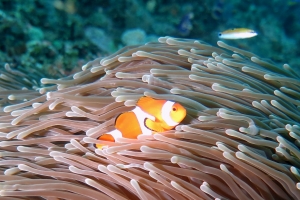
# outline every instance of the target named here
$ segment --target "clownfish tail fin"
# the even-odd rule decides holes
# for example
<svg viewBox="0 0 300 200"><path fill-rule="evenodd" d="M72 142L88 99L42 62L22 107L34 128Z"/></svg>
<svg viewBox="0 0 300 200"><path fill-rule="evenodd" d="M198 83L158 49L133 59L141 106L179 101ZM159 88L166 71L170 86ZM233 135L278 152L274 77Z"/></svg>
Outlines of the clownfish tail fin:
<svg viewBox="0 0 300 200"><path fill-rule="evenodd" d="M103 140L108 141L115 142L115 141L114 137L110 134L105 134L101 135L98 139L99 140ZM98 149L102 149L103 147L104 146L106 145L102 144L98 144L100 143L96 144L96 146Z"/></svg>

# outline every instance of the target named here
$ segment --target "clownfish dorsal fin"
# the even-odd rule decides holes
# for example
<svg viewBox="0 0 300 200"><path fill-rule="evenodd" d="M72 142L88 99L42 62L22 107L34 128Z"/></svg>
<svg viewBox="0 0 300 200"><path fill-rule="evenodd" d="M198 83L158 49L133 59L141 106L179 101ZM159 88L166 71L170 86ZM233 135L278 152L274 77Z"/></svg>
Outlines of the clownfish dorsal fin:
<svg viewBox="0 0 300 200"><path fill-rule="evenodd" d="M149 105L150 103L151 105L151 102L155 100L156 99L154 99L151 97L144 96L142 97L138 100L136 105L142 108Z"/></svg>
<svg viewBox="0 0 300 200"><path fill-rule="evenodd" d="M117 115L114 122L114 125L116 125L117 121L121 114L122 115L124 113L121 113Z"/></svg>

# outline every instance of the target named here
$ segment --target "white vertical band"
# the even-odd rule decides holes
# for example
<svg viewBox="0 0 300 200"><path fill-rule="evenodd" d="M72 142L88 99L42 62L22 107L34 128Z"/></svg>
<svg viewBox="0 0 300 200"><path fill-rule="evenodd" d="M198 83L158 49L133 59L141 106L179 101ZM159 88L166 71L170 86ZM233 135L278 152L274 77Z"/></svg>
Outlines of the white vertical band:
<svg viewBox="0 0 300 200"><path fill-rule="evenodd" d="M169 126L175 126L179 124L179 123L176 122L171 118L170 113L172 110L172 108L175 103L176 102L168 101L166 102L165 102L161 110L162 118L167 124Z"/></svg>
<svg viewBox="0 0 300 200"><path fill-rule="evenodd" d="M152 135L152 130L148 129L149 128L145 127L144 122L146 118L147 120L147 118L152 120L155 121L155 117L143 111L142 110L140 107L136 106L136 108L131 111L134 112L138 120L142 133L142 134L147 135Z"/></svg>
<svg viewBox="0 0 300 200"><path fill-rule="evenodd" d="M108 133L106 133L112 135L116 142L117 137L118 138L122 138L122 133L118 130L116 129L112 131Z"/></svg>

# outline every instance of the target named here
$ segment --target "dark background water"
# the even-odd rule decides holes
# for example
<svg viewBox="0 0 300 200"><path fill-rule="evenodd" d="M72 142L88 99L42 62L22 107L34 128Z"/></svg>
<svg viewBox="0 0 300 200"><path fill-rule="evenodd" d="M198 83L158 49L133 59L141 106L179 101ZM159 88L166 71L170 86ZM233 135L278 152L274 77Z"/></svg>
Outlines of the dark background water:
<svg viewBox="0 0 300 200"><path fill-rule="evenodd" d="M106 56L124 46L134 44L141 44L151 41L156 41L159 36L169 36L199 39L215 45L218 40L218 32L228 29L241 27L253 29L258 32L258 36L249 39L229 41L225 42L252 52L276 62L280 65L286 62L299 72L300 64L300 15L300 1L274 0L270 1L252 0L204 0L200 1L174 0L125 0L121 1L109 0L0 0L0 33L1 37L0 48L0 65L2 66L6 63L10 63L12 67L25 69L30 72L34 69L38 69L44 74L50 77L58 77L65 76L80 70L81 65L94 58Z"/></svg>

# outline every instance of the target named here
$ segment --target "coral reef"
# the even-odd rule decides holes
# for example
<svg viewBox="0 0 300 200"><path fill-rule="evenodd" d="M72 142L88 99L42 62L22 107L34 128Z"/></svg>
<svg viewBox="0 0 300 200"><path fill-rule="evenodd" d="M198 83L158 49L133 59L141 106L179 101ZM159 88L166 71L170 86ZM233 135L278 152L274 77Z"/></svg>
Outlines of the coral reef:
<svg viewBox="0 0 300 200"><path fill-rule="evenodd" d="M230 46L219 40L218 48L197 40L160 37L158 42L150 42L145 45L126 47L107 57L93 60L84 65L81 71L70 77L56 79L42 78L42 85L53 84L48 87L39 86L36 90L18 88L12 88L0 81L1 90L0 135L0 199L115 199L120 200L131 199L174 199L178 200L191 199L300 199L299 153L300 141L300 78L288 65L278 66L250 52ZM114 119L118 114L132 109L138 99L143 95L180 102L187 110L187 118L174 130L149 136L142 135L135 139L120 138L115 142L100 141L108 146L102 150L95 149L94 144L98 142L97 138L113 128ZM6 75L11 82L17 82L23 75L13 71L7 66Z"/></svg>

